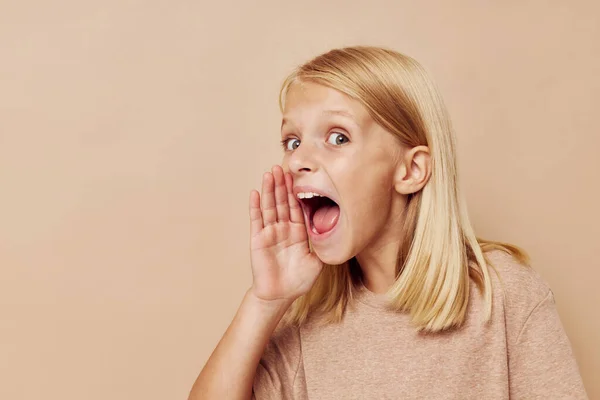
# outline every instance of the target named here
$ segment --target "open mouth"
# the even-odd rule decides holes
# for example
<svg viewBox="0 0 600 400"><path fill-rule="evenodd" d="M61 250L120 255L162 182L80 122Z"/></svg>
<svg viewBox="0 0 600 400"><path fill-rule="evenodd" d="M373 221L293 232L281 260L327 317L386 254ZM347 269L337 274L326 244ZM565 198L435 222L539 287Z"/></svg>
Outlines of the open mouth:
<svg viewBox="0 0 600 400"><path fill-rule="evenodd" d="M325 196L312 193L300 194L300 201L306 217L307 221L310 225L310 231L318 236L329 232L333 230L337 224L340 214L340 209L337 203Z"/></svg>

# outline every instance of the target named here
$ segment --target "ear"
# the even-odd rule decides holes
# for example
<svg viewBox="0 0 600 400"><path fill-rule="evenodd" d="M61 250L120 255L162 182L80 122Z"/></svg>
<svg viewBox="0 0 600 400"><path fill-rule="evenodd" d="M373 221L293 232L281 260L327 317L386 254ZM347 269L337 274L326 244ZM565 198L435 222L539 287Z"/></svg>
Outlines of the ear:
<svg viewBox="0 0 600 400"><path fill-rule="evenodd" d="M405 151L400 157L395 176L394 185L396 191L401 194L406 195L418 192L424 187L431 177L431 157L429 148L426 146L418 146Z"/></svg>

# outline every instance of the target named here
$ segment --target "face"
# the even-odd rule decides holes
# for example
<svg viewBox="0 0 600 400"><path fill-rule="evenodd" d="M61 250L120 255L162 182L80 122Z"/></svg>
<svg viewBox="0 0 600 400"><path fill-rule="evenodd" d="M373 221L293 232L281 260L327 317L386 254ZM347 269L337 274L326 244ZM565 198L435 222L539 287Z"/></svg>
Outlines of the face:
<svg viewBox="0 0 600 400"><path fill-rule="evenodd" d="M380 245L382 241L399 240L398 223L405 205L405 198L394 189L394 183L402 156L402 148L397 138L374 122L364 107L357 101L336 90L314 83L302 82L293 84L286 97L281 134L284 151L283 167L292 174L294 181L294 194L300 199L311 244L318 257L324 262L330 264L340 264L368 249Z"/></svg>

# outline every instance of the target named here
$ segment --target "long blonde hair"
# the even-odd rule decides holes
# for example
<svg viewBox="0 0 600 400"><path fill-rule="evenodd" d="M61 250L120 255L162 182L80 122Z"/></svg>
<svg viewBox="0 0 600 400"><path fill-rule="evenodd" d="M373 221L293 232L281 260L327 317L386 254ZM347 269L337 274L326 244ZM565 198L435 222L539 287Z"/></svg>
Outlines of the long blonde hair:
<svg viewBox="0 0 600 400"><path fill-rule="evenodd" d="M388 292L393 310L411 313L413 323L419 330L434 332L460 326L465 320L469 296L469 286L471 278L480 289L485 306L484 320L489 321L492 309L492 291L489 267L483 252L493 249L501 249L511 254L524 263L528 263L527 255L518 247L504 243L485 241L476 237L459 190L455 153L455 138L445 106L433 82L419 63L406 55L384 48L359 46L332 50L313 59L296 69L283 83L279 99L282 112L290 85L299 81L309 81L333 88L361 102L378 124L399 138L402 144L410 148L421 145L427 145L431 151L432 173L430 180L423 189L408 198L403 227L404 237L398 256L395 283ZM355 258L339 266L326 266L311 290L294 302L286 317L286 321L301 324L314 312L322 313L328 322L340 321L352 297L353 288L361 278L361 271Z"/></svg>

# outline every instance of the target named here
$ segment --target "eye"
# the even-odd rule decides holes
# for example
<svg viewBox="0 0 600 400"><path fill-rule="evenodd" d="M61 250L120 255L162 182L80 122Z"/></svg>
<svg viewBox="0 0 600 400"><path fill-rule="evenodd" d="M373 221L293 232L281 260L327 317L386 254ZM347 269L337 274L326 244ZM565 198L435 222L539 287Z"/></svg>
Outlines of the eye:
<svg viewBox="0 0 600 400"><path fill-rule="evenodd" d="M335 132L328 137L327 142L331 144L339 146L345 144L350 141L349 140L347 136L343 134Z"/></svg>
<svg viewBox="0 0 600 400"><path fill-rule="evenodd" d="M281 142L283 147L285 151L292 151L298 148L300 144L300 140L295 138L288 138L290 139L285 139Z"/></svg>

